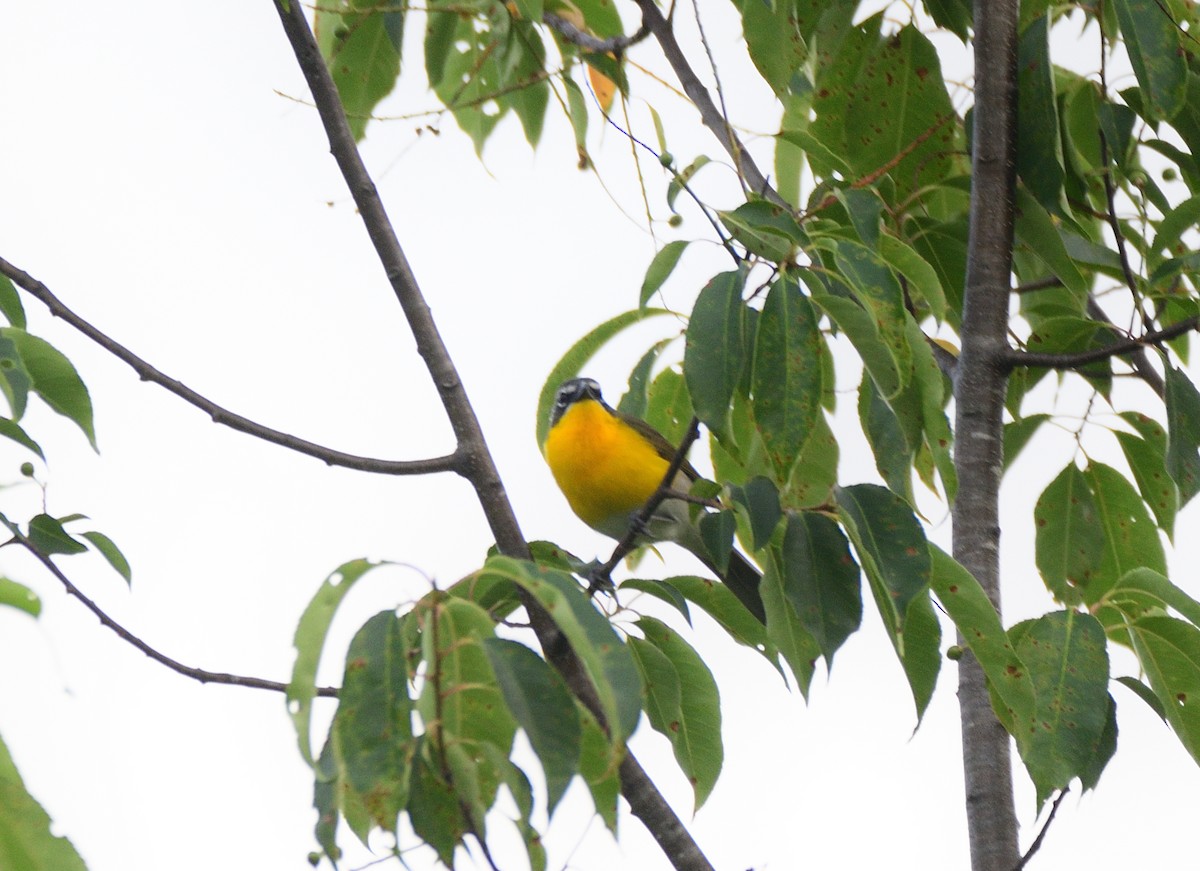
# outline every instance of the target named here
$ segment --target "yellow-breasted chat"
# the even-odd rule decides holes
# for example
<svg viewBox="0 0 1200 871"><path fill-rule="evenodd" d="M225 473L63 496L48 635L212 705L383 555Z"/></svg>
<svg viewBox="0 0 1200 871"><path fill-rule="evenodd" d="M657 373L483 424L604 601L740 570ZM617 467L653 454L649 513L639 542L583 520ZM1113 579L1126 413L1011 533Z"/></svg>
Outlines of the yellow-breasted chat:
<svg viewBox="0 0 1200 871"><path fill-rule="evenodd" d="M594 529L617 540L625 536L638 512L658 489L677 450L651 425L613 409L604 401L599 384L591 378L576 378L565 381L557 390L543 451L556 482L576 515ZM671 541L685 548L706 564L759 620L766 621L759 589L760 572L735 550L724 573L718 571L707 552L686 502L676 498L665 499L642 529L644 541ZM671 489L685 494L699 475L685 460Z"/></svg>

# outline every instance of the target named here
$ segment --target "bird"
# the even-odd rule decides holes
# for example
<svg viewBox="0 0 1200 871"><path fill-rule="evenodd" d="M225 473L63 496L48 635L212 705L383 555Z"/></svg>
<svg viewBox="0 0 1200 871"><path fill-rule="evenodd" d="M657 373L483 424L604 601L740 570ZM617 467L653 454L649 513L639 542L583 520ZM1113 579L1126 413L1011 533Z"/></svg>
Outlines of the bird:
<svg viewBox="0 0 1200 871"><path fill-rule="evenodd" d="M623 540L644 505L659 488L677 449L649 423L611 408L603 399L600 384L592 378L571 378L559 385L551 412L549 429L543 445L544 455L557 484L575 514L590 527L614 539ZM715 573L758 620L765 623L765 612L759 589L762 574L735 548L723 573L709 556L687 502L670 496L659 505L640 533L640 543L670 541L687 549ZM700 475L685 459L671 489L685 494Z"/></svg>

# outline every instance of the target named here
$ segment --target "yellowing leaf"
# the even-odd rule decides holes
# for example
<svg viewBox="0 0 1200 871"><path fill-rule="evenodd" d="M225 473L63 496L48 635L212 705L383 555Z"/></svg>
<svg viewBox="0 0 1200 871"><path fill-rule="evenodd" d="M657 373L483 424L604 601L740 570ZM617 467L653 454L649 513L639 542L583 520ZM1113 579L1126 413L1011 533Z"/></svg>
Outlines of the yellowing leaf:
<svg viewBox="0 0 1200 871"><path fill-rule="evenodd" d="M609 78L593 66L588 65L587 69L591 86L602 111L608 113L612 105L616 90L616 84ZM610 52L609 57L615 57Z"/></svg>

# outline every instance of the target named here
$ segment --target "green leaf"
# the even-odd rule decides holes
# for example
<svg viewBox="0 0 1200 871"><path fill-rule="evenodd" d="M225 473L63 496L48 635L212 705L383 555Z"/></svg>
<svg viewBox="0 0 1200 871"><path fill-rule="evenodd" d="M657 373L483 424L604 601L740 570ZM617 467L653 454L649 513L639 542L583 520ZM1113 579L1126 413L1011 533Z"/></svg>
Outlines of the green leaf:
<svg viewBox="0 0 1200 871"><path fill-rule="evenodd" d="M815 512L789 513L781 551L781 577L784 595L793 608L802 625L818 644L830 671L834 654L844 641L860 626L862 614L860 571L850 552L848 542L838 524L825 515Z"/></svg>
<svg viewBox="0 0 1200 871"><path fill-rule="evenodd" d="M911 508L898 496L885 488L872 484L859 484L834 490L838 511L870 583L885 624L898 641L898 650L902 651L901 640L909 604L928 586L931 566L927 542L924 533Z"/></svg>
<svg viewBox="0 0 1200 871"><path fill-rule="evenodd" d="M937 272L916 250L900 239L885 233L879 236L879 253L883 260L897 272L907 279L910 292L925 302L930 313L940 322L945 316L947 303L946 296Z"/></svg>
<svg viewBox="0 0 1200 871"><path fill-rule="evenodd" d="M1096 504L1099 519L1105 534L1105 550L1098 577L1100 584L1084 592L1089 604L1095 601L1099 593L1112 587L1122 575L1137 567L1147 567L1162 573L1166 573L1166 558L1157 530L1140 496L1121 473L1109 466L1092 461L1084 473Z"/></svg>
<svg viewBox="0 0 1200 871"><path fill-rule="evenodd" d="M444 82L450 53L459 24L459 15L452 9L431 8L427 18L427 27L424 40L424 56L427 76L430 88L436 88Z"/></svg>
<svg viewBox="0 0 1200 871"><path fill-rule="evenodd" d="M1153 118L1167 120L1173 118L1183 106L1187 95L1187 62L1184 50L1180 43L1181 33L1178 24L1171 18L1167 7L1153 0L1115 0L1114 4L1126 51L1141 89L1143 104Z"/></svg>
<svg viewBox="0 0 1200 871"><path fill-rule="evenodd" d="M929 585L958 630L959 634L982 668L989 682L998 716L1010 732L1015 732L1016 723L1031 722L1034 712L1034 690L1028 670L1016 653L994 606L975 578L964 567L935 545L929 544L932 567Z"/></svg>
<svg viewBox="0 0 1200 871"><path fill-rule="evenodd" d="M487 638L483 645L510 710L529 739L542 764L547 786L547 811L551 816L573 776L578 772L582 734L578 711L574 700L559 674L529 648L520 643L498 638Z"/></svg>
<svg viewBox="0 0 1200 871"><path fill-rule="evenodd" d="M125 580L127 584L131 584L131 568L127 560L115 543L107 536L97 531L87 531L79 534L84 538L88 540L93 546L106 560Z"/></svg>
<svg viewBox="0 0 1200 871"><path fill-rule="evenodd" d="M925 4L936 25L953 33L966 43L968 38L973 16L973 4L968 0L928 0Z"/></svg>
<svg viewBox="0 0 1200 871"><path fill-rule="evenodd" d="M1166 454L1166 469L1179 488L1180 506L1186 505L1200 490L1200 393L1184 372L1168 365L1165 369L1165 398L1168 434Z"/></svg>
<svg viewBox="0 0 1200 871"><path fill-rule="evenodd" d="M911 601L907 609L902 647L897 643L896 648L912 693L919 725L934 693L943 657L940 649L941 627L930 597L927 592Z"/></svg>
<svg viewBox="0 0 1200 871"><path fill-rule="evenodd" d="M639 308L618 315L599 325L574 344L552 369L539 394L537 410L536 436L539 450L544 443L550 424L550 413L558 387L566 380L576 377L597 351L623 330L648 318L672 313L666 310L654 308Z"/></svg>
<svg viewBox="0 0 1200 871"><path fill-rule="evenodd" d="M0 334L0 390L9 404L13 419L20 419L26 411L31 380L13 340Z"/></svg>
<svg viewBox="0 0 1200 871"><path fill-rule="evenodd" d="M347 788L353 790L372 821L386 831L395 832L399 813L406 806L415 744L412 726L413 704L408 692L407 648L401 629L402 619L390 608L371 617L353 637L347 653L343 680L331 732L337 762Z"/></svg>
<svg viewBox="0 0 1200 871"><path fill-rule="evenodd" d="M7 438L29 449L44 460L45 456L40 446L27 434L23 428L14 421L6 418L0 418L0 436ZM0 384L4 379L0 378Z"/></svg>
<svg viewBox="0 0 1200 871"><path fill-rule="evenodd" d="M683 374L672 367L659 372L652 382L648 391L645 420L670 442L677 445L681 442L690 425L693 415L692 405Z"/></svg>
<svg viewBox="0 0 1200 871"><path fill-rule="evenodd" d="M876 467L888 487L907 501L913 503L912 482L912 465L917 445L910 443L908 434L889 404L883 399L873 379L865 370L859 389L858 411L862 430L874 455Z"/></svg>
<svg viewBox="0 0 1200 871"><path fill-rule="evenodd" d="M8 321L10 325L22 329L26 328L26 317L18 291L10 279L4 275L0 275L0 312Z"/></svg>
<svg viewBox="0 0 1200 871"><path fill-rule="evenodd" d="M718 778L723 762L720 700L717 685L709 669L697 652L677 633L661 622L649 617L641 617L637 623L647 641L663 654L676 674L679 686L687 690L680 693L678 719L654 726L671 741L676 760L692 785L696 811L704 804Z"/></svg>
<svg viewBox="0 0 1200 871"><path fill-rule="evenodd" d="M399 46L391 34L403 26L403 6L393 6L389 12L361 12L348 10L331 22L334 28L331 40L320 40L327 45L326 60L344 108L351 131L356 141L363 139L368 121L376 105L393 90L400 70Z"/></svg>
<svg viewBox="0 0 1200 871"><path fill-rule="evenodd" d="M29 614L34 617L39 617L42 607L40 598L29 588L6 577L0 576L0 606L7 606L16 608Z"/></svg>
<svg viewBox="0 0 1200 871"><path fill-rule="evenodd" d="M835 259L839 269L870 316L872 323L893 361L897 382L894 387L876 379L885 398L890 399L907 384L911 376L913 359L907 333L908 316L904 306L903 292L891 271L880 263L873 252L858 244L842 242L837 245ZM872 376L876 376L876 367L871 367Z"/></svg>
<svg viewBox="0 0 1200 871"><path fill-rule="evenodd" d="M288 710L297 733L298 745L303 759L313 768L318 768L311 747L311 716L312 702L316 695L316 674L330 625L337 610L345 596L361 577L381 564L360 559L343 563L326 579L305 609L298 624L293 642L297 653L287 693Z"/></svg>
<svg viewBox="0 0 1200 871"><path fill-rule="evenodd" d="M1116 705L1111 693L1106 693L1107 701L1104 726L1092 756L1080 771L1079 775L1083 791L1091 790L1095 788L1103 771L1115 753L1117 745L1118 728L1116 720Z"/></svg>
<svg viewBox="0 0 1200 871"><path fill-rule="evenodd" d="M1042 15L1030 24L1020 37L1018 68L1018 134L1021 145L1017 156L1018 172L1026 187L1050 213L1062 213L1064 173L1053 66L1049 56L1048 15Z"/></svg>
<svg viewBox="0 0 1200 871"><path fill-rule="evenodd" d="M714 567L723 576L729 565L736 527L736 519L731 511L706 512L698 521L698 529L701 541Z"/></svg>
<svg viewBox="0 0 1200 871"><path fill-rule="evenodd" d="M519 811L519 819L513 821L522 836L527 852L531 871L546 871L546 851L540 834L530 822L533 811L533 796L531 784L523 771L502 755L492 745L485 745L484 749L494 767L500 772L502 783L506 785Z"/></svg>
<svg viewBox="0 0 1200 871"><path fill-rule="evenodd" d="M1074 604L1083 600L1081 589L1087 587L1099 574L1105 545L1104 532L1099 522L1098 509L1084 474L1071 462L1042 493L1034 509L1036 566L1048 588L1061 603Z"/></svg>
<svg viewBox="0 0 1200 871"><path fill-rule="evenodd" d="M772 550L766 564L760 588L766 616L766 633L772 645L785 660L792 672L802 695L806 698L815 669L815 663L822 654L820 645L804 627L794 608L785 595L782 572L777 555Z"/></svg>
<svg viewBox="0 0 1200 871"><path fill-rule="evenodd" d="M569 576L562 572L545 569L507 557L493 556L485 564L486 571L508 578L528 591L546 610L566 637L592 679L615 744L619 746L633 730L639 718L641 689L637 671L630 654L606 617L598 611Z"/></svg>
<svg viewBox="0 0 1200 871"><path fill-rule="evenodd" d="M1060 279L1067 288L1082 297L1089 291L1089 283L1077 267L1070 255L1056 225L1043 205L1022 186L1017 188L1017 213L1015 227L1016 236L1020 244L1025 246L1040 259L1047 269L1047 273Z"/></svg>
<svg viewBox="0 0 1200 871"><path fill-rule="evenodd" d="M608 737L603 731L592 714L581 706L579 712L582 729L582 741L579 768L592 796L596 811L610 832L616 833L617 823L617 803L620 793L619 764L613 757Z"/></svg>
<svg viewBox="0 0 1200 871"><path fill-rule="evenodd" d="M668 207L675 212L674 203L680 192L685 188L700 169L712 161L706 156L700 155L688 166L674 175L668 185L666 199Z"/></svg>
<svg viewBox="0 0 1200 871"><path fill-rule="evenodd" d="M88 438L90 444L95 448L95 437L92 407L87 389L70 361L46 341L15 327L2 327L0 331L0 336L13 342L29 377L32 390L38 394L54 411L76 423Z"/></svg>
<svg viewBox="0 0 1200 871"><path fill-rule="evenodd" d="M487 611L466 600L448 597L441 599L434 595L422 631L422 654L427 667L424 686L417 702L417 710L426 723L435 723L454 739L494 744L506 754L510 752L517 724L504 702L501 691L483 648L483 641L494 636L495 623Z"/></svg>
<svg viewBox="0 0 1200 871"><path fill-rule="evenodd" d="M770 479L762 476L756 476L746 481L744 486L730 485L730 496L732 501L746 510L751 532L751 545L754 550L764 547L770 540L782 516L778 489Z"/></svg>
<svg viewBox="0 0 1200 871"><path fill-rule="evenodd" d="M1115 586L1104 596L1103 603L1115 605L1131 620L1154 613L1153 608L1161 609L1172 608L1195 625L1200 626L1200 603L1165 577L1162 573L1149 568L1142 567L1133 570L1122 576Z"/></svg>
<svg viewBox="0 0 1200 871"><path fill-rule="evenodd" d="M0 739L0 807L4 808L0 816L0 868L28 871L86 871L85 864L69 840L52 834L50 818L38 802L27 790L5 743Z"/></svg>
<svg viewBox="0 0 1200 871"><path fill-rule="evenodd" d="M685 345L684 374L696 417L723 440L727 434L730 402L740 380L746 354L744 346L745 308L741 295L745 282L745 273L741 271L719 273L701 290L689 321Z"/></svg>
<svg viewBox="0 0 1200 871"><path fill-rule="evenodd" d="M46 555L58 554L71 555L86 552L86 546L66 532L59 520L45 514L40 514L31 519L29 524L28 539L41 554Z"/></svg>
<svg viewBox="0 0 1200 871"><path fill-rule="evenodd" d="M673 340L669 338L655 343L642 357L631 372L628 382L628 387L617 405L617 410L629 416L644 420L646 419L652 370L662 351Z"/></svg>
<svg viewBox="0 0 1200 871"><path fill-rule="evenodd" d="M314 835L325 856L336 862L341 853L337 843L337 832L342 810L349 810L353 804L353 794L345 792L348 801L342 802L342 796L345 791L338 773L333 747L332 734L326 740L316 763L313 794L313 806L317 813L317 821L314 827Z"/></svg>
<svg viewBox="0 0 1200 871"><path fill-rule="evenodd" d="M1130 623L1129 629L1140 665L1162 705L1167 720L1185 748L1196 761L1200 763L1200 631L1195 626L1169 616L1146 616Z"/></svg>
<svg viewBox="0 0 1200 871"><path fill-rule="evenodd" d="M420 740L411 779L408 812L414 833L435 850L442 863L447 867L452 867L454 850L469 829L467 821L464 817L461 799L439 773L439 765L430 759L430 740Z"/></svg>
<svg viewBox="0 0 1200 871"><path fill-rule="evenodd" d="M569 75L565 74L558 80L563 84L566 95L567 111L574 134L577 152L579 156L579 166L586 169L591 163L591 159L588 153L586 140L588 127L588 108L586 99L580 86Z"/></svg>
<svg viewBox="0 0 1200 871"><path fill-rule="evenodd" d="M1040 413L1023 417L1004 426L1004 466L1006 470L1021 452L1032 436L1043 424L1052 418L1049 414Z"/></svg>
<svg viewBox="0 0 1200 871"><path fill-rule="evenodd" d="M957 136L957 117L947 91L936 48L917 28L909 25L871 47L862 60L862 67L848 91L843 118L845 141L844 153L860 177L886 169L895 186L895 201L902 202L913 192L952 176L961 144ZM839 51L850 41L844 40Z"/></svg>
<svg viewBox="0 0 1200 871"><path fill-rule="evenodd" d="M1179 204L1176 208L1164 215L1158 226L1154 239L1148 250L1150 256L1149 265L1153 271L1165 258L1160 255L1166 251L1166 258L1183 255L1189 251L1188 247L1182 243L1182 235L1200 222L1200 196L1194 196Z"/></svg>
<svg viewBox="0 0 1200 871"><path fill-rule="evenodd" d="M668 243L655 254L646 272L639 296L639 307L644 307L653 295L659 290L675 268L682 254L691 242L687 240L676 240Z"/></svg>
<svg viewBox="0 0 1200 871"><path fill-rule="evenodd" d="M618 586L618 590L631 590L648 594L670 605L678 611L691 626L692 621L687 599L673 585L658 579L650 579L632 578L621 582Z"/></svg>
<svg viewBox="0 0 1200 871"><path fill-rule="evenodd" d="M874 381L882 397L886 400L893 398L900 392L907 377L907 373L902 377L895 356L880 334L877 322L865 308L854 300L829 294L814 294L813 300L829 317L839 330L843 332L858 352L865 369Z"/></svg>
<svg viewBox="0 0 1200 871"><path fill-rule="evenodd" d="M1090 615L1068 610L1049 613L1030 622L1017 643L1016 652L1030 670L1035 692L1035 713L1033 721L1017 731L1018 747L1037 789L1039 805L1055 790L1063 788L1074 778L1083 776L1098 753L1107 718L1109 666L1103 627Z"/></svg>
<svg viewBox="0 0 1200 871"><path fill-rule="evenodd" d="M690 602L698 606L717 622L736 642L757 651L773 661L767 641L767 633L762 623L758 621L725 585L711 579L694 576L672 576L663 581L674 588Z"/></svg>
<svg viewBox="0 0 1200 871"><path fill-rule="evenodd" d="M1165 709L1160 699L1156 696L1151 688L1138 679L1128 676L1119 676L1114 679L1125 686L1150 707L1165 724L1166 720Z"/></svg>
<svg viewBox="0 0 1200 871"><path fill-rule="evenodd" d="M794 281L782 276L772 285L759 318L754 347L752 386L754 420L768 456L777 474L777 481L785 483L807 439L821 414L822 386L821 356L826 350L821 338L815 310Z"/></svg>
<svg viewBox="0 0 1200 871"><path fill-rule="evenodd" d="M746 248L748 252L775 263L783 264L793 259L805 234L791 212L774 203L754 198L732 211L722 211L717 214L734 239Z"/></svg>
<svg viewBox="0 0 1200 871"><path fill-rule="evenodd" d="M741 3L742 27L748 53L762 77L778 96L787 92L793 76L807 57L807 48L798 27L794 5L790 3L766 3L750 0Z"/></svg>

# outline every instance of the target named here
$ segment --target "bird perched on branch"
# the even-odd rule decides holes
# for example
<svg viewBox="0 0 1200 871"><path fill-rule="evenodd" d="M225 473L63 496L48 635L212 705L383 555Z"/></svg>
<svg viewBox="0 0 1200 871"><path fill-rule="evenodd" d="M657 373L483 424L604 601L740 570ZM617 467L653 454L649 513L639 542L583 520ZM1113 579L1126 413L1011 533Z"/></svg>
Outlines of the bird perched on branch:
<svg viewBox="0 0 1200 871"><path fill-rule="evenodd" d="M565 381L558 389L543 450L556 482L576 515L592 528L615 539L623 539L643 508L659 488L675 455L677 448L646 422L621 413L604 402L599 384L594 379L578 378ZM755 617L765 622L765 614L759 590L761 576L758 570L734 549L724 573L716 567L703 542L688 503L679 496L687 493L700 475L685 459L667 495L640 531L639 543L669 541L686 548L714 572Z"/></svg>

